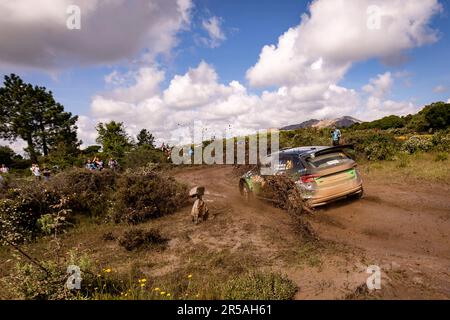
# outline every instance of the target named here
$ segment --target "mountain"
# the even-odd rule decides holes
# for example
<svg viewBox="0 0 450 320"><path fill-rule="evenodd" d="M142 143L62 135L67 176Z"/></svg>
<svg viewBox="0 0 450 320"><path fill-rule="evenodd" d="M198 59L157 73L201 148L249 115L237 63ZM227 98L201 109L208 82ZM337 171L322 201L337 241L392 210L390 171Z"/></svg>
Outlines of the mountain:
<svg viewBox="0 0 450 320"><path fill-rule="evenodd" d="M320 120L314 119L310 119L310 120L302 122L303 123L291 125L280 128L280 130L286 130L284 131L293 130L304 128L307 128L312 127L318 123L320 122Z"/></svg>
<svg viewBox="0 0 450 320"><path fill-rule="evenodd" d="M325 119L323 120L311 119L298 124L291 125L280 128L280 130L284 131L293 130L304 128L309 128L313 127L318 128L328 128L334 126L342 128L348 127L356 123L361 123L362 121L350 116L344 116L339 118L333 119Z"/></svg>

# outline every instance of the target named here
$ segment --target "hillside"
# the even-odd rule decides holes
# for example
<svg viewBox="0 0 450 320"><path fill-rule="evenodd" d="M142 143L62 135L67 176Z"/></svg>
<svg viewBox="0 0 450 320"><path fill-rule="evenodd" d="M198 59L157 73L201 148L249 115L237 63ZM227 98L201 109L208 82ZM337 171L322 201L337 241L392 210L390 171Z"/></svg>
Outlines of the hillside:
<svg viewBox="0 0 450 320"><path fill-rule="evenodd" d="M322 120L312 119L297 124L289 125L279 129L283 131L294 130L304 128L309 128L313 127L318 128L328 128L334 126L343 128L348 127L356 123L361 123L362 121L350 116L343 116L343 117L332 119L326 119Z"/></svg>

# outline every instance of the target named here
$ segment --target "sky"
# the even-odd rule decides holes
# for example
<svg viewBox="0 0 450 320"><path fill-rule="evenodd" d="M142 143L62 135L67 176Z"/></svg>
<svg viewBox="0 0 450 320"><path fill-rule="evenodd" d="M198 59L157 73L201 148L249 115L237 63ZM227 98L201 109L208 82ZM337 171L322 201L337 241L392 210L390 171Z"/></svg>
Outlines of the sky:
<svg viewBox="0 0 450 320"><path fill-rule="evenodd" d="M277 128L311 119L325 119L349 115L365 121L392 114L403 115L416 112L429 103L450 100L450 33L449 6L444 0L317 0L311 1L227 0L0 0L0 74L14 73L31 83L47 87L64 106L66 110L78 115L78 135L85 147L95 143L97 123L113 120L123 122L129 134L134 136L143 128L150 130L160 142L184 143L195 122L217 136L226 129L235 134L250 133L260 129ZM18 152L23 148L23 141L9 143Z"/></svg>

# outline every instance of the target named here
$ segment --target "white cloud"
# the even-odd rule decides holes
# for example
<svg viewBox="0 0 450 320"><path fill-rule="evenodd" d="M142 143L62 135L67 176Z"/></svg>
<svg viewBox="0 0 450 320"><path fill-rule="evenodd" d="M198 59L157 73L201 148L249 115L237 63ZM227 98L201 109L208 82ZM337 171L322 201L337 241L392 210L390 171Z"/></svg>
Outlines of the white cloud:
<svg viewBox="0 0 450 320"><path fill-rule="evenodd" d="M392 76L390 72L386 72L386 73L378 75L378 77L376 78L370 79L370 80L369 84L368 84L363 87L363 91L367 93L369 93L373 96L378 98L382 98L386 96L390 91L393 84L393 80Z"/></svg>
<svg viewBox="0 0 450 320"><path fill-rule="evenodd" d="M219 46L222 42L226 40L226 36L222 28L222 24L223 20L219 17L213 16L212 18L206 19L202 21L202 27L207 33L209 37L202 37L198 38L201 43L211 48L215 48Z"/></svg>
<svg viewBox="0 0 450 320"><path fill-rule="evenodd" d="M130 135L136 135L141 128L147 128L159 138L168 139L181 129L192 126L194 121L202 121L210 133L221 132L231 127L236 134L247 133L260 129L279 127L293 122L305 120L313 117L322 119L323 118L352 114L360 103L360 97L356 91L339 86L283 87L273 91L265 91L260 95L251 94L239 81L233 81L228 84L221 84L213 67L205 62L201 62L196 68L192 68L182 75L174 75L167 88L148 94L142 83L146 81L145 77L141 77L142 69L134 73L133 83L94 97L91 106L91 116L80 119L80 137L86 145L93 142L95 137L94 122L114 120L123 121ZM147 94L133 92L133 96L142 96L140 100L129 99L127 94L116 94L126 92L130 88L138 88ZM162 73L156 69L152 69L154 75ZM149 78L156 78L149 73ZM159 77L160 84L164 79Z"/></svg>
<svg viewBox="0 0 450 320"><path fill-rule="evenodd" d="M368 98L366 108L358 110L356 117L366 120L374 120L386 116L394 114L397 115L404 115L416 113L418 111L418 107L413 104L412 102L402 101L383 100L373 96Z"/></svg>
<svg viewBox="0 0 450 320"><path fill-rule="evenodd" d="M340 80L354 62L375 58L379 58L388 61L398 60L403 55L405 50L435 42L438 38L437 32L429 27L430 18L442 9L437 0L413 0L409 1L395 0L337 0L333 1L317 0L310 5L310 15L304 14L299 25L286 31L283 35L279 37L277 45L265 45L260 54L259 60L247 73L247 77L251 85L257 86L305 84L313 81L320 82L336 82ZM380 28L375 30L367 27L368 18L367 9L370 5L378 5L381 13ZM324 63L319 72L312 72L310 66L321 57Z"/></svg>
<svg viewBox="0 0 450 320"><path fill-rule="evenodd" d="M28 147L27 146L27 144L24 140L18 139L15 141L11 141L0 139L0 146L8 146L16 153L21 155L25 155L24 148Z"/></svg>
<svg viewBox="0 0 450 320"><path fill-rule="evenodd" d="M387 98L394 84L394 78L390 72L386 72L385 74L380 74L375 78L370 79L368 84L364 85L362 89L368 96L365 105L357 110L355 116L365 120L373 120L385 116L394 114L399 115L403 115L415 113L418 111L418 107L411 102L407 101L394 101ZM399 78L399 75L393 75Z"/></svg>
<svg viewBox="0 0 450 320"><path fill-rule="evenodd" d="M176 35L179 30L187 26L190 21L191 0L157 0L147 1L105 0L41 0L37 1L21 0L0 0L0 66L17 66L42 69L48 71L78 65L104 64L129 59L140 53L145 49L147 58L162 53L167 53L176 43ZM78 5L81 10L81 30L69 30L66 26L66 21L69 16L66 12L68 5Z"/></svg>
<svg viewBox="0 0 450 320"><path fill-rule="evenodd" d="M433 87L433 92L436 93L443 93L447 91L447 87L446 87L442 85L440 85L436 86L434 89Z"/></svg>

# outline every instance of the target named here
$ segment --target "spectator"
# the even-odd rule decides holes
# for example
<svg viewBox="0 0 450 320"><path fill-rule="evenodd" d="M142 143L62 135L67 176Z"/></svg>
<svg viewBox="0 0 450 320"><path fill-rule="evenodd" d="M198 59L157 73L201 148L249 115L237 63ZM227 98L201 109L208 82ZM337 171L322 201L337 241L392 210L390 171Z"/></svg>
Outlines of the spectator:
<svg viewBox="0 0 450 320"><path fill-rule="evenodd" d="M4 165L6 164L2 164L0 168L0 172L1 174L5 174L9 172L9 168Z"/></svg>
<svg viewBox="0 0 450 320"><path fill-rule="evenodd" d="M85 166L87 170L88 169L91 170L95 170L96 168L95 164L89 159L88 159Z"/></svg>
<svg viewBox="0 0 450 320"><path fill-rule="evenodd" d="M96 169L98 169L100 171L103 169L104 165L104 164L102 160L98 158L95 159Z"/></svg>
<svg viewBox="0 0 450 320"><path fill-rule="evenodd" d="M338 146L340 143L341 133L339 129L334 126L333 127L332 134L332 138L333 146Z"/></svg>
<svg viewBox="0 0 450 320"><path fill-rule="evenodd" d="M111 158L110 159L108 163L108 165L110 169L115 171L117 169L118 165L117 161L115 159Z"/></svg>
<svg viewBox="0 0 450 320"><path fill-rule="evenodd" d="M36 180L40 180L41 178L41 174L40 169L38 164L32 164L31 168L30 168L32 173L34 176Z"/></svg>
<svg viewBox="0 0 450 320"><path fill-rule="evenodd" d="M44 164L43 172L44 180L47 181L50 179L51 172Z"/></svg>

